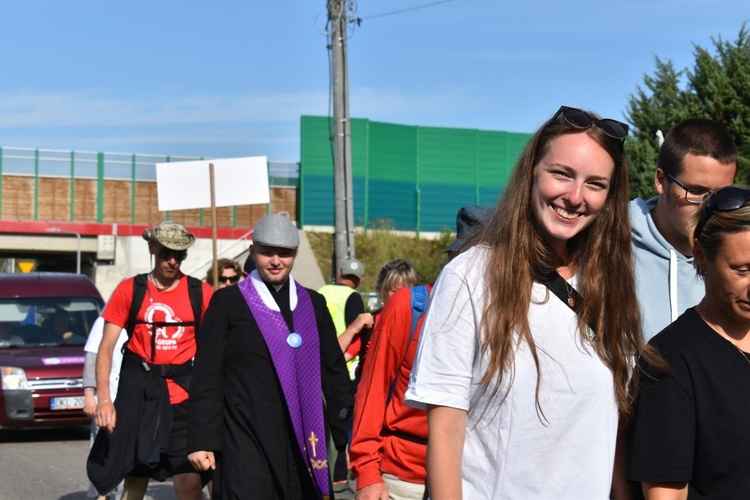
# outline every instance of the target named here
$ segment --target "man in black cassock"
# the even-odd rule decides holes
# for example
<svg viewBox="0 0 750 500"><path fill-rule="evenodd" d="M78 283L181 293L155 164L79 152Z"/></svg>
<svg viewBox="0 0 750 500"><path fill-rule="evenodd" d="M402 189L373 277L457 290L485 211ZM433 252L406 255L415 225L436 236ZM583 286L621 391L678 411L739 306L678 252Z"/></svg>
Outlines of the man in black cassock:
<svg viewBox="0 0 750 500"><path fill-rule="evenodd" d="M288 219L279 215L268 215L256 223L250 254L257 267L240 285L217 290L206 312L200 328L188 409L188 449L190 461L197 470L214 469L214 498L303 499L332 498L326 446L328 428L337 448L344 449L347 440L345 419L353 406L353 391L331 317L322 296L297 284L290 275L299 244L298 230Z"/></svg>

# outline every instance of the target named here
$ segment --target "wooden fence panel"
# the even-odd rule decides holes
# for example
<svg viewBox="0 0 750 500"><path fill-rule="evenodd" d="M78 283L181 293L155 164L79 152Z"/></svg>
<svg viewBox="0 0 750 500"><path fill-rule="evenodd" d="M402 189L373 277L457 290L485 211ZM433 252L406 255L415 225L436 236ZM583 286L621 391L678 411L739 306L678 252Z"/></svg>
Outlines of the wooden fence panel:
<svg viewBox="0 0 750 500"><path fill-rule="evenodd" d="M55 221L70 220L70 180L62 178L51 178L39 177L39 193L37 201L38 205L38 219Z"/></svg>
<svg viewBox="0 0 750 500"><path fill-rule="evenodd" d="M156 182L136 182L136 194L135 223L140 224L151 224L164 218L164 213L158 211Z"/></svg>
<svg viewBox="0 0 750 500"><path fill-rule="evenodd" d="M75 189L74 218L75 221L97 222L97 197L98 189L96 180L86 179L76 179L74 189ZM63 220L69 220L69 215Z"/></svg>
<svg viewBox="0 0 750 500"><path fill-rule="evenodd" d="M283 211L288 212L291 219L295 221L298 220L297 202L297 188L272 188L270 194L271 194L270 213L278 213Z"/></svg>
<svg viewBox="0 0 750 500"><path fill-rule="evenodd" d="M237 207L237 226L240 227L250 229L266 214L266 205L244 205Z"/></svg>
<svg viewBox="0 0 750 500"><path fill-rule="evenodd" d="M129 224L152 224L166 217L166 213L158 211L157 189L154 181L138 181L135 185L135 220L132 220L133 183L126 180L105 180L101 222ZM12 175L2 175L2 218L8 220L34 220L34 198L35 177ZM39 191L37 211L37 220L70 221L70 206L71 202L70 179L64 178L39 177ZM98 181L94 179L79 179L74 180L73 204L73 218L74 222L98 222ZM236 207L221 207L217 209L218 227L252 228L266 213L266 204L240 206ZM298 197L296 188L282 187L271 187L269 213L288 212L292 220L297 220ZM201 226L201 213L199 209L170 211L170 217L192 227ZM210 209L203 209L202 224L205 228L211 226Z"/></svg>
<svg viewBox="0 0 750 500"><path fill-rule="evenodd" d="M34 215L34 177L8 176L3 176L2 191L2 218L8 220L32 220Z"/></svg>
<svg viewBox="0 0 750 500"><path fill-rule="evenodd" d="M132 185L130 181L114 180L104 180L104 192L102 222L111 223L131 223L131 187Z"/></svg>

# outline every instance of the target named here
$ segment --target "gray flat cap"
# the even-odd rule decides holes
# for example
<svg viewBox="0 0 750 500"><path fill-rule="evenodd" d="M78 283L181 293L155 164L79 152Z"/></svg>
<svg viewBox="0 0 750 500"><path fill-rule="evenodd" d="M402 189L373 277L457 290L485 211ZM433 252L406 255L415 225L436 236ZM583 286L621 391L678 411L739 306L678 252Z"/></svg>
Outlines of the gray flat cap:
<svg viewBox="0 0 750 500"><path fill-rule="evenodd" d="M253 243L268 246L292 249L298 248L300 243L299 234L297 229L293 223L286 217L278 214L272 214L264 217L255 225L253 232Z"/></svg>

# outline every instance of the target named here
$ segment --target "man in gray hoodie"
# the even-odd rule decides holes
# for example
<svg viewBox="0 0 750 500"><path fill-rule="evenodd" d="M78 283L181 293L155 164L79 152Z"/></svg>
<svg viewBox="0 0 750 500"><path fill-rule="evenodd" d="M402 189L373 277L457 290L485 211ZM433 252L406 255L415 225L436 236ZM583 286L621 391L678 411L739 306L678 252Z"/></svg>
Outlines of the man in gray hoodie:
<svg viewBox="0 0 750 500"><path fill-rule="evenodd" d="M659 152L655 174L655 186L659 195L646 201L638 198L629 203L636 268L636 285L643 321L644 338L646 342L673 321L688 308L696 305L704 295L704 284L696 277L689 238L689 221L705 198L719 188L733 183L737 169L738 153L732 137L721 124L707 119L687 119L677 124L669 131Z"/></svg>

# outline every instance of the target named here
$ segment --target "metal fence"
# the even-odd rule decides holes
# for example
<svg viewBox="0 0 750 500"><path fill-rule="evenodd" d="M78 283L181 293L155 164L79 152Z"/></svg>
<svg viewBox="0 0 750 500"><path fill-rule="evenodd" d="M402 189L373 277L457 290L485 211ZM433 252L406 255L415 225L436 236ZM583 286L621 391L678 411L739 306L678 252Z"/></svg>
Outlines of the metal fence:
<svg viewBox="0 0 750 500"><path fill-rule="evenodd" d="M169 212L159 214L156 199L156 164L161 163L206 160L211 158L146 154L115 153L6 147L0 147L0 217L4 219L29 220L59 220L105 222L140 223L162 216L169 217ZM261 211L288 211L297 213L296 195L300 180L300 164L291 162L267 162L271 201ZM218 217L221 228L251 225L258 215L258 206L220 207ZM185 221L195 225L204 225L203 209L179 211Z"/></svg>
<svg viewBox="0 0 750 500"><path fill-rule="evenodd" d="M211 158L146 154L115 153L7 147L0 147L0 173L7 175L34 176L85 179L148 181L156 181L156 172L155 165L159 163L204 160ZM268 161L269 182L271 186L299 187L299 163Z"/></svg>

